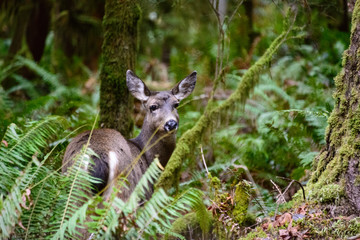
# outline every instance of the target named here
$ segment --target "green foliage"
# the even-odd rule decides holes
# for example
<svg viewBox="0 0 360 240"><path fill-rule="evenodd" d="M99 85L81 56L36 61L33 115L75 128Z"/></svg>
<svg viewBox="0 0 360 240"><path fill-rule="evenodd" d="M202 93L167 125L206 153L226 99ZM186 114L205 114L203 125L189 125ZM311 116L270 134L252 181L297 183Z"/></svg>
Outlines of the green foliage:
<svg viewBox="0 0 360 240"><path fill-rule="evenodd" d="M190 147L182 147L181 151L188 152L187 158L180 158L175 179L181 179L178 195L173 191L171 197L160 189L141 207L138 203L143 202L148 183L158 178L159 170L153 164L127 203L114 196L100 208L101 196L90 197L80 190L94 181L81 166L81 159L66 177L59 174L62 152L67 144L69 131L92 127L89 123L94 122L98 113L99 93L97 75L100 47L103 1L79 1L75 3L53 2L52 23L42 58L38 63L31 59L30 52L24 40L17 55L10 61L6 58L13 39L14 14L18 4L9 5L13 10L6 12L0 10L1 27L0 36L0 138L4 136L0 149L0 230L1 238L15 238L34 239L74 237L81 227L86 227L98 238L158 238L160 233L182 238L169 228L172 222L190 209L196 212L189 214L201 220L206 219L206 210L202 198L209 207L214 194L209 188L200 150L188 142ZM306 2L310 6L291 4L299 13L294 25L304 26L305 38L287 41L263 67L267 72L250 74L249 68L266 50L277 36L291 25L291 20L284 21L284 11L289 5L285 2L270 3L261 1L251 7L246 0L230 23L225 15L224 38L221 42L224 47L224 77L219 83L210 110L222 105L249 74L259 81L249 85L254 91L246 91L224 109L219 117L206 122L194 136L204 149L204 157L208 169L217 181L221 194L230 193L242 178L253 179L253 187L259 192L250 204L249 211L256 216L262 216L275 209L272 179L283 190L289 184L276 176L300 180L305 183L314 158L326 142L324 136L328 116L334 105L331 95L334 87L333 77L340 71L341 55L348 43L349 34L338 29L344 16L337 2L318 1ZM179 136L183 136L203 114L215 77L218 41L218 32L215 15L208 1L138 1L142 12L142 22L140 23L136 72L144 79L156 81L160 78L165 81L156 82L159 88L166 88L193 70L198 70L199 76L196 89L190 100L182 103L179 109L180 121ZM331 185L323 191L315 191L323 202L331 201L344 194ZM91 149L85 149L79 158L90 162ZM237 1L227 1L228 13L236 6ZM205 233L209 222L200 222ZM15 83L10 87L2 87L5 82ZM251 237L263 237L261 232ZM73 204L78 199L82 206ZM124 183L125 179L119 179L119 184Z"/></svg>
<svg viewBox="0 0 360 240"><path fill-rule="evenodd" d="M57 239L70 238L74 236L76 232L76 228L78 225L82 225L86 218L86 211L90 203L91 183L97 183L99 180L89 175L89 171L91 168L92 163L91 156L96 154L87 146L84 146L82 150L74 159L74 163L67 172L65 177L59 177L58 189L60 190L57 200L56 198L56 206L53 211L53 215L49 224L49 228L44 231L49 233L52 239Z"/></svg>
<svg viewBox="0 0 360 240"><path fill-rule="evenodd" d="M125 202L116 196L116 190L108 203L104 204L104 208L95 208L96 217L92 217L93 221L88 223L89 229L97 239L109 239L113 238L136 239L151 239L166 234L175 235L170 230L172 220L182 216L182 213L193 209L201 214L205 208L202 201L202 192L196 189L189 189L178 196L174 198L167 195L164 190L160 189L154 192L150 199L146 201L146 193L149 189L149 183L153 184L160 174L158 166L159 162L156 158L141 179L127 201ZM143 206L138 205L141 202L145 202Z"/></svg>
<svg viewBox="0 0 360 240"><path fill-rule="evenodd" d="M96 154L86 145L82 150L73 160L74 164L70 167L65 175L58 174L57 165L51 162L61 161L58 155L53 154L60 143L56 144L49 152L49 139L53 136L59 135L68 124L63 117L50 116L42 120L28 123L23 131L13 123L7 128L0 150L1 167L0 196L0 238L20 239L55 239L78 238L82 228L86 228L98 239L124 238L131 239L148 239L166 234L175 235L170 230L172 221L191 209L198 213L200 218L206 210L202 200L202 192L196 189L190 189L175 197L170 197L161 189L155 192L149 200L146 199L146 193L160 174L157 158L151 165L138 184L126 203L115 195L122 188L114 189L114 193L109 201L105 202L99 195L91 196L91 184L99 181L87 173L92 165L91 156ZM126 180L119 179L123 187ZM139 203L145 201L142 207ZM206 223L206 218L202 222ZM208 225L203 227L208 229Z"/></svg>
<svg viewBox="0 0 360 240"><path fill-rule="evenodd" d="M11 124L8 128L3 139L0 150L1 168L0 197L1 195L1 215L0 224L2 237L9 237L14 231L17 224L25 222L30 217L21 218L26 215L26 210L30 210L28 204L32 203L30 193L38 194L39 188L34 188L34 184L38 182L43 178L47 176L50 172L44 165L45 161L49 158L49 155L42 154L42 150L48 145L46 139L59 133L66 126L63 118L54 116L39 121L30 123L26 125L26 130L22 131L15 124ZM54 191L55 187L42 184L43 193L48 193L50 198ZM42 209L49 207L52 201L36 198L41 202L45 203ZM41 209L31 216L36 217L37 215ZM45 222L42 218L38 223ZM38 158L44 159L40 162ZM49 182L53 179L50 177Z"/></svg>
<svg viewBox="0 0 360 240"><path fill-rule="evenodd" d="M314 149L319 149L324 143L324 135L328 116L333 104L331 93L332 78L339 68L338 66L329 66L324 60L325 56L321 56L309 58L309 53L314 51L308 46L300 46L298 55L281 57L270 70L271 74L260 75L260 83L255 89L252 98L246 103L245 114L238 112L233 112L234 123L230 123L229 127L215 133L213 139L214 144L218 146L215 150L217 154L223 156L219 161L224 162L231 161L235 156L253 172L261 174L260 178L267 177L274 179L276 175L299 179L305 174L302 169L311 167L312 158L318 153ZM227 78L231 81L239 81L242 79L234 74L229 74ZM269 168L274 175L263 175L263 173L269 173ZM224 156L222 152L229 153Z"/></svg>
<svg viewBox="0 0 360 240"><path fill-rule="evenodd" d="M17 56L13 62L8 65L0 66L2 73L0 82L6 78L10 78L18 84L7 90L0 86L0 104L1 102L0 112L1 116L0 121L0 137L4 134L6 128L10 123L25 124L27 119L39 119L51 113L68 117L73 128L89 122L94 121L97 111L96 106L99 100L99 94L97 93L92 96L83 96L80 87L76 87L66 86L60 81L60 77L32 60L19 56ZM20 68L26 68L36 75L36 80L31 80L23 77L15 71ZM20 92L25 96L19 99L12 97Z"/></svg>

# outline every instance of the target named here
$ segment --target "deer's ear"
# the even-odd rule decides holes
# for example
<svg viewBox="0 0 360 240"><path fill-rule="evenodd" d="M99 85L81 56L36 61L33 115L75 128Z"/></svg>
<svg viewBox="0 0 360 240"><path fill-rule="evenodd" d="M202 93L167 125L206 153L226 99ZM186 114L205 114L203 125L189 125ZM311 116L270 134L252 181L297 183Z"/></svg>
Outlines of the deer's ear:
<svg viewBox="0 0 360 240"><path fill-rule="evenodd" d="M197 72L195 71L178 83L171 91L172 93L179 101L187 97L191 94L195 87L197 76Z"/></svg>
<svg viewBox="0 0 360 240"><path fill-rule="evenodd" d="M133 96L141 101L147 101L151 94L150 90L147 87L144 82L135 75L131 70L127 70L126 75L126 80L127 86L129 90Z"/></svg>

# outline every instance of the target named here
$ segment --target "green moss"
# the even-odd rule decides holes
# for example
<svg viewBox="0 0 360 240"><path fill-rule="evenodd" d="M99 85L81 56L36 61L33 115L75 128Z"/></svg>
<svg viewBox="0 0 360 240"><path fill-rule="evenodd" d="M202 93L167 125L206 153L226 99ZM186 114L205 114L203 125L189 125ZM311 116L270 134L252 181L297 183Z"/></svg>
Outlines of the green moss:
<svg viewBox="0 0 360 240"><path fill-rule="evenodd" d="M104 127L116 129L121 132L123 136L127 138L131 137L133 126L133 122L131 117L131 113L133 105L132 97L131 97L126 84L126 70L135 68L135 59L137 43L137 32L138 24L141 14L139 7L135 1L127 0L122 1L112 0L105 1L105 14L103 19L104 39L102 49L103 63L100 75L101 82L100 91L100 124Z"/></svg>
<svg viewBox="0 0 360 240"><path fill-rule="evenodd" d="M251 185L246 181L242 181L236 185L236 187L234 199L235 206L233 211L233 215L237 223L240 225L245 221L249 204L250 200L250 196L249 192L251 191Z"/></svg>
<svg viewBox="0 0 360 240"><path fill-rule="evenodd" d="M358 218L356 218L349 221L339 220L333 223L332 225L333 231L332 231L334 235L338 235L336 236L343 239L350 237L355 236L360 233L360 219Z"/></svg>
<svg viewBox="0 0 360 240"><path fill-rule="evenodd" d="M302 190L301 189L295 193L292 197L292 200L279 205L278 211L281 212L285 212L293 210L291 209L296 209L296 208L304 203L303 194Z"/></svg>
<svg viewBox="0 0 360 240"><path fill-rule="evenodd" d="M175 233L180 234L187 230L188 227L195 228L197 223L196 213L189 213L178 219L174 221L173 225L172 223L171 231ZM172 239L167 236L163 239Z"/></svg>
<svg viewBox="0 0 360 240"><path fill-rule="evenodd" d="M309 235L316 236L316 239L346 239L358 235L360 232L360 218L355 218L350 220L344 219L335 220L327 217L323 218L311 219L304 221L299 221L297 222L300 226L301 229L307 229Z"/></svg>
<svg viewBox="0 0 360 240"><path fill-rule="evenodd" d="M172 232L176 234L184 235L188 235L186 233L189 231L195 232L193 231L201 232L200 223L204 219L199 219L199 217L196 213L192 212L187 214L182 217L179 218L174 221L170 230ZM210 212L207 212L207 214L206 218L210 219L212 222L212 216ZM165 235L163 239L175 239L175 238L169 235ZM203 236L205 236L209 233L202 233Z"/></svg>
<svg viewBox="0 0 360 240"><path fill-rule="evenodd" d="M260 238L261 239L267 238L267 234L260 228L262 227L257 227L256 230L251 232L244 237L239 238L239 240L252 240Z"/></svg>
<svg viewBox="0 0 360 240"><path fill-rule="evenodd" d="M322 167L317 169L313 174L313 176L312 180L309 184L310 188L312 185L321 186L325 186L332 183L337 184L337 181L341 175L343 171L343 166L344 162L343 162L341 157L339 156L335 156L332 160L332 161ZM322 165L326 163L325 159L322 159L321 161Z"/></svg>
<svg viewBox="0 0 360 240"><path fill-rule="evenodd" d="M355 136L360 133L360 119L355 117L354 116L351 120L350 118L349 124L350 130L352 135ZM355 114L355 115L360 116L360 113L357 111Z"/></svg>
<svg viewBox="0 0 360 240"><path fill-rule="evenodd" d="M348 50L343 53L343 70L339 73L335 79L336 91L333 95L336 101L335 107L328 120L329 125L326 131L326 137L327 145L320 155L315 159L313 167L313 173L307 188L309 197L322 203L337 202L341 198L346 197L345 190L345 175L347 171L349 160L358 153L360 146L359 134L360 130L360 122L359 117L360 113L358 101L360 95L356 87L351 83L351 79L355 77L351 71L345 70L347 66L351 66L355 61L352 51ZM359 15L357 12L353 19L353 24L359 24ZM360 10L360 5L358 2L355 9Z"/></svg>
<svg viewBox="0 0 360 240"><path fill-rule="evenodd" d="M344 184L332 184L322 185L318 183L317 184L311 185L307 187L307 189L308 197L313 200L319 201L321 203L338 203L340 199L344 197L345 195L345 191Z"/></svg>
<svg viewBox="0 0 360 240"><path fill-rule="evenodd" d="M360 18L360 3L358 2L356 2L354 8L353 12L352 21L351 33L353 34L356 28L357 24L359 24Z"/></svg>
<svg viewBox="0 0 360 240"><path fill-rule="evenodd" d="M211 189L212 187L214 191L218 191L221 187L221 184L220 179L215 176L216 177L212 177L211 173L209 173L208 177L210 181L210 182Z"/></svg>
<svg viewBox="0 0 360 240"><path fill-rule="evenodd" d="M354 186L360 186L360 175L358 175L355 180L354 184L356 185Z"/></svg>

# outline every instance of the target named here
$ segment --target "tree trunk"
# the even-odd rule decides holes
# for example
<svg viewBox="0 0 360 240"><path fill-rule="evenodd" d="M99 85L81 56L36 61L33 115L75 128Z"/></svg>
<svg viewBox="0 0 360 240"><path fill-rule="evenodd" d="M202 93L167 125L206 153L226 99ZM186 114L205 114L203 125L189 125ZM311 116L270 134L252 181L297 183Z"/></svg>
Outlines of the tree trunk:
<svg viewBox="0 0 360 240"><path fill-rule="evenodd" d="M26 35L26 41L33 58L36 62L40 61L44 51L46 39L49 32L49 28L51 19L51 14L50 16L52 5L49 0L38 0L34 1L34 5L30 16L27 22Z"/></svg>
<svg viewBox="0 0 360 240"><path fill-rule="evenodd" d="M335 79L336 89L334 96L336 103L333 111L328 120L328 126L326 134L326 146L314 161L314 169L308 188L309 196L314 199L324 204L337 205L335 213L348 214L356 212L360 212L360 167L359 163L360 153L360 79L359 71L360 65L360 57L358 53L360 50L360 0L356 2L353 14L350 44L349 48L344 52L343 59L343 69Z"/></svg>
<svg viewBox="0 0 360 240"><path fill-rule="evenodd" d="M33 2L27 2L27 3L20 6L18 10L18 14L15 15L14 19L14 23L12 27L14 28L9 49L9 50L5 59L6 64L9 64L20 50L21 49L24 36L28 21L33 8ZM5 78L1 83L2 87L6 90L10 89L16 85L16 81L13 80L15 79L9 78Z"/></svg>
<svg viewBox="0 0 360 240"><path fill-rule="evenodd" d="M140 10L136 2L132 0L106 0L105 7L105 15L103 20L104 34L104 40L102 49L103 53L103 65L100 77L101 81L100 96L100 126L115 129L121 132L125 137L129 137L132 131L133 125L131 114L133 107L133 102L126 85L126 71L130 69L134 70L135 64L135 55L137 44L137 26L140 16Z"/></svg>

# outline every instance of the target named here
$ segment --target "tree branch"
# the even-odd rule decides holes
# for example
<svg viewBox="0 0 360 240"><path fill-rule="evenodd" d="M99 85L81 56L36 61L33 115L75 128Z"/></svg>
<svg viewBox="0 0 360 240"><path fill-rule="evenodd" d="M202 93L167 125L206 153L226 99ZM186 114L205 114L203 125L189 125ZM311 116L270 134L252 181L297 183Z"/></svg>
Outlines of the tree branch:
<svg viewBox="0 0 360 240"><path fill-rule="evenodd" d="M208 104L204 113L196 123L193 128L185 132L178 142L177 146L174 151L169 161L155 186L157 188L169 189L173 186L177 186L182 163L184 159L192 153L194 148L201 139L205 131L214 119L217 119L223 113L237 105L243 105L251 92L252 92L255 86L258 82L258 76L268 64L271 60L273 55L279 48L283 42L287 40L288 35L292 29L291 27L279 35L272 43L261 58L252 66L247 70L237 88L224 103L214 109L213 104Z"/></svg>

